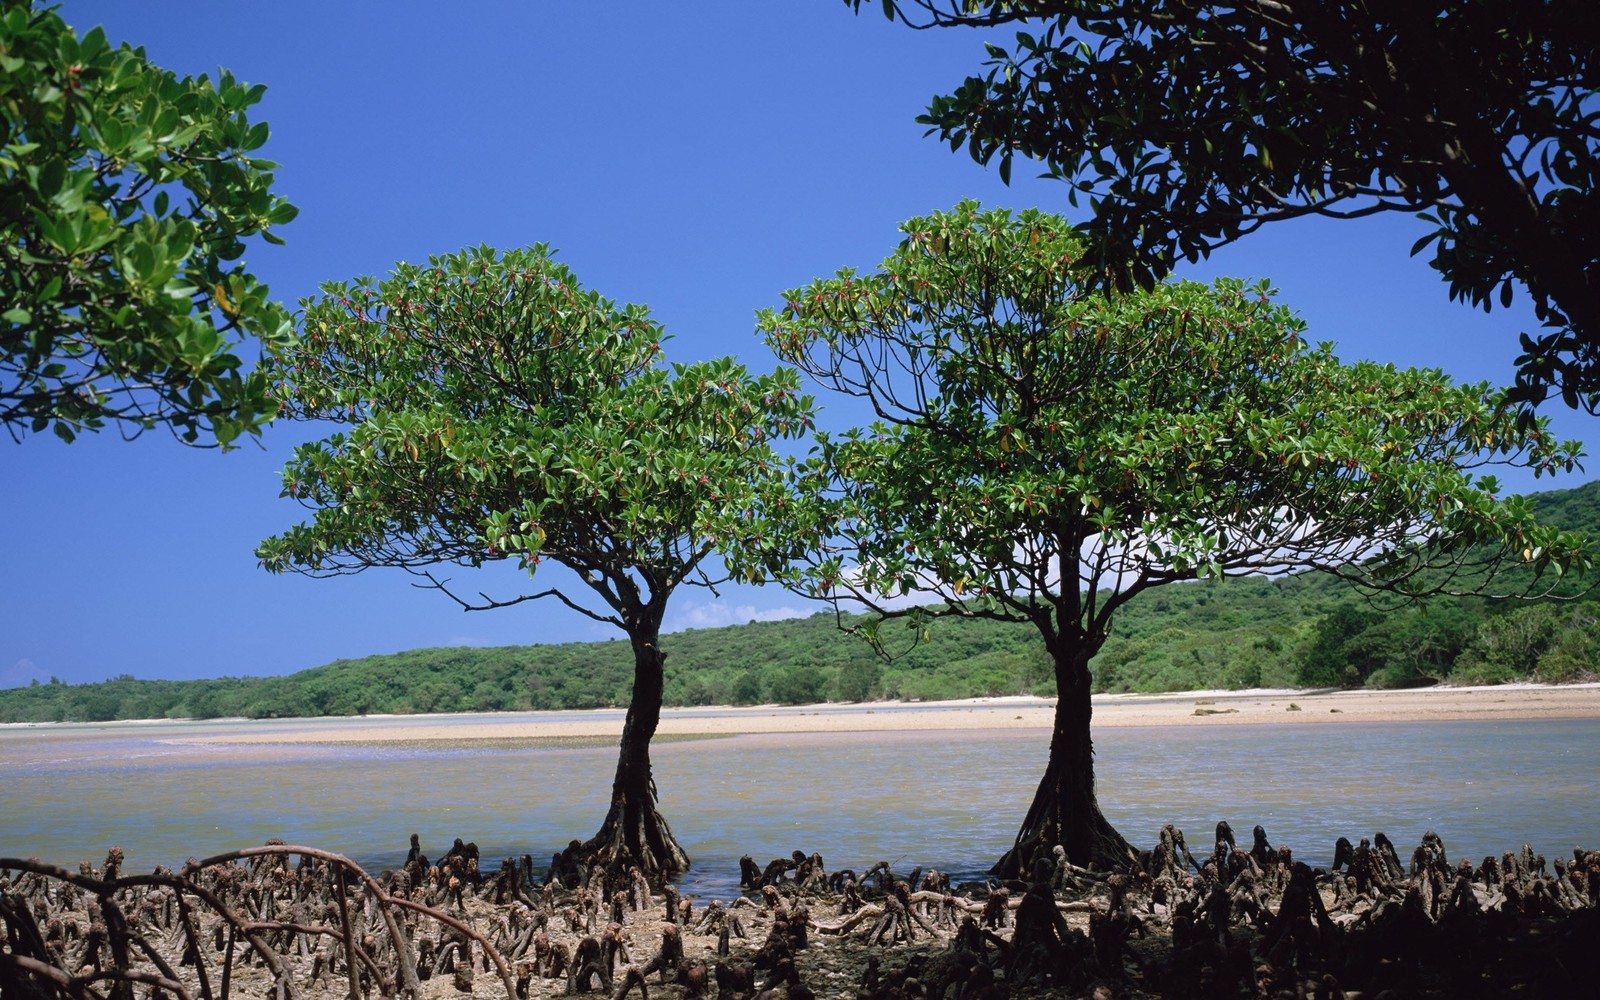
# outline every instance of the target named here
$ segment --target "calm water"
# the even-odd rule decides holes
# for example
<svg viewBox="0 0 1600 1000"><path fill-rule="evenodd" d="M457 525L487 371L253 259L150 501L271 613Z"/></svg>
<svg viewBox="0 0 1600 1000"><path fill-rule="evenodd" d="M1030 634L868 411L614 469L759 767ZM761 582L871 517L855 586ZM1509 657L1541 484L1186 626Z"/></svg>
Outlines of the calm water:
<svg viewBox="0 0 1600 1000"><path fill-rule="evenodd" d="M418 832L426 852L438 857L455 836L477 841L488 859L530 852L541 865L570 838L591 835L603 814L616 754L612 746L510 749L468 743L446 746L225 745L188 742L195 737L315 726L307 722L0 727L0 856L30 857L71 866L120 844L133 871L259 843L270 837L336 850L377 868L402 861L410 832ZM1600 803L1593 783L1600 770L1600 720L1105 729L1096 735L1098 787L1107 817L1138 846L1150 846L1163 822L1176 822L1197 852L1207 848L1215 821L1226 818L1243 838L1256 822L1311 864L1328 864L1335 838L1387 833L1404 855L1429 828L1440 832L1452 857L1480 858L1528 843L1550 857L1600 845ZM654 749L655 771L667 820L695 862L686 890L725 898L736 892L738 856L749 852L760 864L797 849L821 852L830 868L867 866L886 859L900 872L919 864L975 877L1009 845L1044 766L1048 732L761 735L661 743ZM541 717L530 715L413 720L430 725Z"/></svg>

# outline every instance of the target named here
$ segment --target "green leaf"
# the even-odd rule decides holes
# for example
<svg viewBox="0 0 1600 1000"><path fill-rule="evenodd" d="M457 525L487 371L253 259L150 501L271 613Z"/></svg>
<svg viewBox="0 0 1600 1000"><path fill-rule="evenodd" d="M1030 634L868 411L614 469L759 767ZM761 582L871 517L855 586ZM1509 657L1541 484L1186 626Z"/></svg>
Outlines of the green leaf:
<svg viewBox="0 0 1600 1000"><path fill-rule="evenodd" d="M259 122L252 126L240 144L240 148L249 151L257 150L267 142L270 132L267 122Z"/></svg>
<svg viewBox="0 0 1600 1000"><path fill-rule="evenodd" d="M59 159L51 159L46 162L38 172L36 184L38 192L43 199L48 200L54 199L63 189L69 165L64 161Z"/></svg>

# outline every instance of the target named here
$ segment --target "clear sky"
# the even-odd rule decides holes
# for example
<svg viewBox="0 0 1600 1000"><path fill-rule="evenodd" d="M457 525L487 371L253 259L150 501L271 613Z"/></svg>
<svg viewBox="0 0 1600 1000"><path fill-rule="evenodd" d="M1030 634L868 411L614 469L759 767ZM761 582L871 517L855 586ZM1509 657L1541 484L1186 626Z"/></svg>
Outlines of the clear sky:
<svg viewBox="0 0 1600 1000"><path fill-rule="evenodd" d="M422 4L410 2L132 3L67 0L61 11L82 32L97 23L182 74L223 68L270 89L253 115L273 128L264 155L281 163L277 188L302 209L281 247L256 246L246 259L280 299L294 303L325 280L385 274L395 263L476 245L551 244L587 285L620 302L646 303L671 334L668 357L688 361L732 353L757 370L777 363L753 332L753 311L781 303L781 292L846 265L871 266L893 250L898 222L973 197L989 205L1068 212L1065 189L1019 165L1013 186L923 133L914 120L932 95L950 90L984 59L980 38L965 32L910 32L872 12L856 18L837 0ZM300 519L300 507L278 496L277 470L313 427L277 424L255 445L226 454L187 449L159 432L126 444L112 432L66 445L48 434L0 444L4 505L0 540L0 687L40 680L96 681L127 672L143 679L286 673L342 658L427 646L512 644L608 637L605 628L545 602L470 615L394 570L335 580L273 577L256 568L254 545ZM1404 216L1353 223L1314 221L1272 226L1179 275L1269 277L1308 322L1313 338L1336 341L1341 356L1444 368L1462 380L1509 380L1518 331L1534 326L1525 308L1483 314L1447 300L1443 283L1407 251L1426 225ZM668 628L714 625L813 610L779 589L678 593ZM503 566L460 584L506 596L523 581ZM1596 438L1594 418L1552 409L1562 437ZM1590 473L1553 480L1513 479L1516 489L1579 485ZM843 422L838 403L822 414L824 427Z"/></svg>

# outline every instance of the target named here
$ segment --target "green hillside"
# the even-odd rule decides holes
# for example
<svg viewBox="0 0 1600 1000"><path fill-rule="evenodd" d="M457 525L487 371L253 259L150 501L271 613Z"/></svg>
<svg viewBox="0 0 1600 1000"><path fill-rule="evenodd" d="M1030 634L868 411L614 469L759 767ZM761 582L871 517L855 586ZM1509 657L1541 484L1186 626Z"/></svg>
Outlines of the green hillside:
<svg viewBox="0 0 1600 1000"><path fill-rule="evenodd" d="M1274 580L1238 579L1164 586L1140 595L1119 615L1115 632L1093 663L1098 690L1148 692L1221 688L1422 684L1439 681L1489 683L1528 678L1556 682L1595 679L1600 655L1600 606L1593 602L1492 602L1481 599L1435 599L1421 606L1373 607L1345 583L1321 573ZM624 641L512 647L427 649L332 663L282 677L167 681L120 677L92 684L45 684L0 691L0 722L243 716L256 718L393 713L575 709L626 705L631 681L631 651ZM954 619L933 622L923 642L891 625L886 628L887 645L905 647L892 661L882 662L863 641L839 632L831 612L806 618L682 632L662 637L668 655L665 700L672 705L789 703L890 698L939 699L1012 694L1053 695L1053 679L1039 636L1027 626ZM1599 482L1534 496L1543 517L1600 538Z"/></svg>

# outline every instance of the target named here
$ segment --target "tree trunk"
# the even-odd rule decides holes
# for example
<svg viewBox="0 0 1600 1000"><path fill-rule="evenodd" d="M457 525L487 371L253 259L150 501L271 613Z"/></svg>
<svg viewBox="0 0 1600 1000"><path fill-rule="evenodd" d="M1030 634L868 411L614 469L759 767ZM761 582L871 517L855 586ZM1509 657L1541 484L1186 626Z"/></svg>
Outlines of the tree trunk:
<svg viewBox="0 0 1600 1000"><path fill-rule="evenodd" d="M1100 812L1095 793L1091 726L1090 673L1086 664L1093 651L1087 646L1058 640L1055 653L1058 696L1047 768L1012 848L991 868L991 874L1004 878L1029 878L1039 857L1052 860L1055 845L1064 847L1067 859L1075 865L1120 869L1137 860L1137 854Z"/></svg>
<svg viewBox="0 0 1600 1000"><path fill-rule="evenodd" d="M629 866L638 866L646 875L673 879L687 870L691 862L658 810L655 785L651 771L649 745L659 722L663 691L663 653L659 650L658 634L652 630L651 634L630 636L635 656L635 681L622 735L610 809L598 833L584 846L586 850L601 852L607 868L624 870Z"/></svg>

